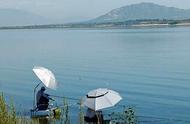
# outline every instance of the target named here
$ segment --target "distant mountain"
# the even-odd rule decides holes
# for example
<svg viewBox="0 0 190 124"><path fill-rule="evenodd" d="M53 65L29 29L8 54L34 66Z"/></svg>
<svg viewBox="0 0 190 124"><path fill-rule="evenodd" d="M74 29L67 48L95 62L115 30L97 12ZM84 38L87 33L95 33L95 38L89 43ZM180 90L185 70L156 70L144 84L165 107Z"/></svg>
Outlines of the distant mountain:
<svg viewBox="0 0 190 124"><path fill-rule="evenodd" d="M28 12L24 11L25 10L9 9L0 9L0 26L8 26L23 25L30 25L43 24L48 23L49 20L41 16Z"/></svg>
<svg viewBox="0 0 190 124"><path fill-rule="evenodd" d="M138 3L140 4L136 4L130 5L115 9L106 14L89 21L90 22L94 23L111 22L118 22L130 20L134 20L149 19L168 19L177 20L190 19L190 10L180 9L172 7L168 7L159 5L152 3Z"/></svg>

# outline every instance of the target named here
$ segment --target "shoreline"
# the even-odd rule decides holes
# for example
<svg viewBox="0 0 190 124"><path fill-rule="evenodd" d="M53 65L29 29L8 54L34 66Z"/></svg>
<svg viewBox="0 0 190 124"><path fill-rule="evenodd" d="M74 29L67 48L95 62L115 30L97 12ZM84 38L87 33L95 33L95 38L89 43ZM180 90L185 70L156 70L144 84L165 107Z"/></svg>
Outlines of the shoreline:
<svg viewBox="0 0 190 124"><path fill-rule="evenodd" d="M102 24L89 26L85 25L79 26L73 26L61 24L57 24L56 26L56 24L44 25L36 25L20 26L4 26L0 27L0 30L7 30L24 29L134 29L151 28L159 28L176 27L190 27L190 23L186 23L170 24L160 24L156 23L154 24L150 24L146 23L148 24L141 24L125 25L119 25L115 26L111 24Z"/></svg>

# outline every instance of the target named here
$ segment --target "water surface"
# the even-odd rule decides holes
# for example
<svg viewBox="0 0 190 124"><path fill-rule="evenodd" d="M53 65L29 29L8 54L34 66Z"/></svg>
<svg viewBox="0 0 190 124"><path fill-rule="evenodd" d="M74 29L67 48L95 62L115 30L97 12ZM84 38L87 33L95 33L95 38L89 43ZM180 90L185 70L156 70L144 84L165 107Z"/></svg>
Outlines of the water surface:
<svg viewBox="0 0 190 124"><path fill-rule="evenodd" d="M12 97L17 107L27 111L32 107L33 99L33 88L40 82L31 70L36 65L47 67L54 72L59 83L59 87L56 91L48 90L48 92L57 95L66 96L76 98L80 98L86 94L90 90L101 87L106 87L117 91L124 97L119 105L130 105L135 106L137 114L141 123L186 123L190 123L190 63L190 28L156 28L152 29L138 29L94 30L73 30L63 29L19 30L0 30L0 91L3 91L8 99ZM77 106L75 101L70 101L71 106L71 114L73 118L77 118L75 113ZM57 101L62 103L62 100Z"/></svg>

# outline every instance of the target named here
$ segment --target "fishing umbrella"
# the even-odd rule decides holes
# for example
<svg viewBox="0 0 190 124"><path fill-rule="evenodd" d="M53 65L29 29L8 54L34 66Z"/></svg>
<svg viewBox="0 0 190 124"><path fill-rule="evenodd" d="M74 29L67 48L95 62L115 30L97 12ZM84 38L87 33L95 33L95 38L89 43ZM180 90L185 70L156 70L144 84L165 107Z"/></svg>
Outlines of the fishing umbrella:
<svg viewBox="0 0 190 124"><path fill-rule="evenodd" d="M85 98L82 104L96 111L101 109L111 107L117 104L122 98L119 93L118 93L115 91L109 89L103 88L99 88L94 90L93 90L88 93Z"/></svg>
<svg viewBox="0 0 190 124"><path fill-rule="evenodd" d="M51 89L54 89L54 91L57 87L57 82L54 75L51 71L46 68L38 66L35 66L33 69L33 71L43 84L47 87ZM35 109L35 94L37 87L42 83L39 83L34 89L34 98L33 105Z"/></svg>
<svg viewBox="0 0 190 124"><path fill-rule="evenodd" d="M46 87L53 89L56 89L57 88L57 84L54 74L49 70L46 68L37 66L33 68L33 71L36 75Z"/></svg>

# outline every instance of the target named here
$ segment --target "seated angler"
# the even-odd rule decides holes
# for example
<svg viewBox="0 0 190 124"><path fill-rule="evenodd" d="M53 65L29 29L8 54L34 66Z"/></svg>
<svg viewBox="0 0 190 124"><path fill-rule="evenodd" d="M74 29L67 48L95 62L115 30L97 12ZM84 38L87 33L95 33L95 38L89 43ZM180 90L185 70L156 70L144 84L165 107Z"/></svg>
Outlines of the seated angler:
<svg viewBox="0 0 190 124"><path fill-rule="evenodd" d="M37 106L38 110L44 110L48 109L49 104L49 100L54 100L48 96L50 95L45 93L44 93L46 89L44 88L46 87L41 87L41 89L37 92L36 96Z"/></svg>
<svg viewBox="0 0 190 124"><path fill-rule="evenodd" d="M86 116L84 118L85 122L87 122L89 124L103 124L103 118L102 111L96 111L90 108L88 108L86 114Z"/></svg>

